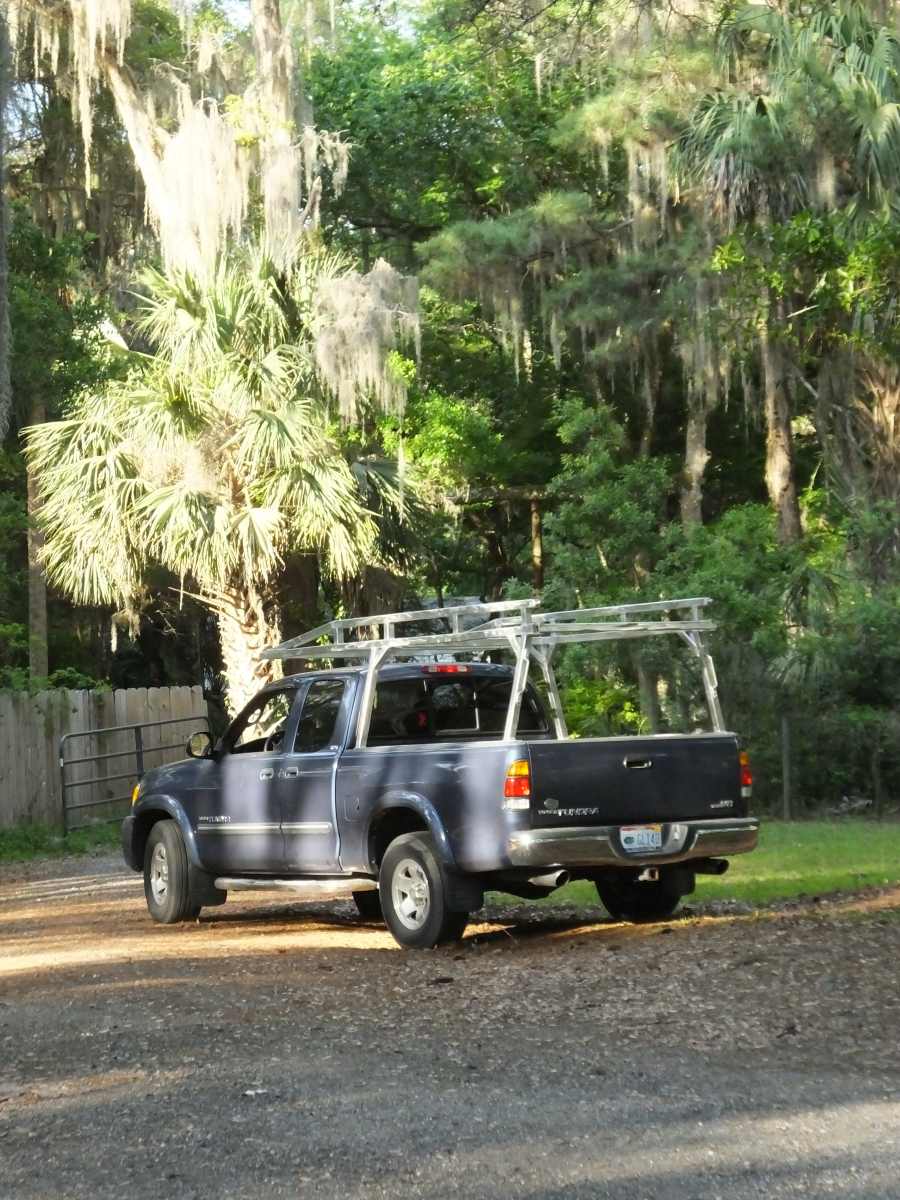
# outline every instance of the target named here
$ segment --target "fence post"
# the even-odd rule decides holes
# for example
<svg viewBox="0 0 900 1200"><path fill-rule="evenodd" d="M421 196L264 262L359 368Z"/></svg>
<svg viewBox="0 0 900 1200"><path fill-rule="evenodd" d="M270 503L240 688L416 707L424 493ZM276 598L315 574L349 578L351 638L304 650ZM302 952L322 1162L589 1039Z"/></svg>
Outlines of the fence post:
<svg viewBox="0 0 900 1200"><path fill-rule="evenodd" d="M144 759L142 730L140 725L135 725L134 730L136 765L138 779L141 779L144 773Z"/></svg>
<svg viewBox="0 0 900 1200"><path fill-rule="evenodd" d="M881 747L877 740L872 750L871 765L871 771L874 807L876 819L881 821L883 817L883 782L881 768Z"/></svg>
<svg viewBox="0 0 900 1200"><path fill-rule="evenodd" d="M68 812L66 804L65 749L66 739L65 734L59 739L58 748L58 755L60 778L60 785L62 812L62 821L64 837L68 835Z"/></svg>
<svg viewBox="0 0 900 1200"><path fill-rule="evenodd" d="M784 713L781 718L782 783L783 819L787 821L791 820L791 783L790 732L789 717Z"/></svg>

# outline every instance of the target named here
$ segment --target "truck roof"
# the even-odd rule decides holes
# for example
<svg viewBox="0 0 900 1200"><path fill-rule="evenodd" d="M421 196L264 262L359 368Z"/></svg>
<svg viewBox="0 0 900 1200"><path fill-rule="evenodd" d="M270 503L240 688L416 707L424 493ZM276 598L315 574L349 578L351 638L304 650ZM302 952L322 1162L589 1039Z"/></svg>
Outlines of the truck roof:
<svg viewBox="0 0 900 1200"><path fill-rule="evenodd" d="M503 664L476 662L467 663L445 662L406 662L388 664L378 669L378 679L414 678L424 675L439 675L444 673L434 668L456 668L446 671L449 676L456 674L487 676L512 676L513 667ZM321 668L291 674L266 685L263 691L281 687L287 684L299 684L310 678L366 676L368 668L364 664L349 667Z"/></svg>

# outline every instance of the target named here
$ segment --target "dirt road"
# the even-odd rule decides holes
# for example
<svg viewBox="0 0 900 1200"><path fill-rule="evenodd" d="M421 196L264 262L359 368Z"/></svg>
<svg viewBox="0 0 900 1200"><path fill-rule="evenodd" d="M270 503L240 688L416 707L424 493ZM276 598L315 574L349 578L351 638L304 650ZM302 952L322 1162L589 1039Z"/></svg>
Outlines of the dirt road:
<svg viewBox="0 0 900 1200"><path fill-rule="evenodd" d="M601 912L490 909L458 948L423 954L402 953L381 928L357 924L347 903L286 904L283 894L240 899L185 927L155 928L146 916L139 882L112 859L71 862L0 876L0 1194L1 1200L243 1198L549 1200L613 1197L631 1200L820 1196L898 1199L900 1183L900 892L749 916L700 918L638 929L610 923Z"/></svg>

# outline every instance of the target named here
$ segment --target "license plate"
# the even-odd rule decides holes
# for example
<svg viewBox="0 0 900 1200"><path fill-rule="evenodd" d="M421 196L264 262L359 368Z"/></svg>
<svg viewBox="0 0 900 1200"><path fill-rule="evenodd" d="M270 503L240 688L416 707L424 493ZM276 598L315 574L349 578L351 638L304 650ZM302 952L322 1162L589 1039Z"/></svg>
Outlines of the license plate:
<svg viewBox="0 0 900 1200"><path fill-rule="evenodd" d="M626 852L635 853L647 850L657 850L662 848L662 824L651 824L648 825L623 826L620 830L621 845Z"/></svg>

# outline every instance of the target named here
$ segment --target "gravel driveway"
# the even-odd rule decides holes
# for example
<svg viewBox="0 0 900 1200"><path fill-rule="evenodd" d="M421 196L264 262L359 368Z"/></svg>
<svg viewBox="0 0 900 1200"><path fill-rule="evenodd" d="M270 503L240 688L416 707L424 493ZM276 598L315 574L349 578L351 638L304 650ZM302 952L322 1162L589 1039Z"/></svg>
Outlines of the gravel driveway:
<svg viewBox="0 0 900 1200"><path fill-rule="evenodd" d="M187 927L156 928L146 915L139 881L111 859L85 859L4 872L0 884L0 1198L148 1198L366 1200L628 1198L651 1200L900 1196L900 891L747 915L705 916L640 929L612 923L597 911L491 908L457 948L419 954L401 952L382 928L358 925L347 902L286 903L283 893L236 900Z"/></svg>

